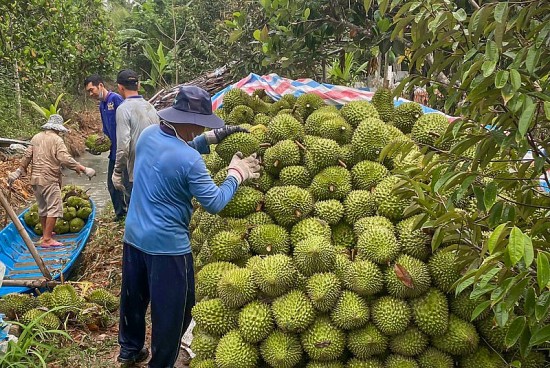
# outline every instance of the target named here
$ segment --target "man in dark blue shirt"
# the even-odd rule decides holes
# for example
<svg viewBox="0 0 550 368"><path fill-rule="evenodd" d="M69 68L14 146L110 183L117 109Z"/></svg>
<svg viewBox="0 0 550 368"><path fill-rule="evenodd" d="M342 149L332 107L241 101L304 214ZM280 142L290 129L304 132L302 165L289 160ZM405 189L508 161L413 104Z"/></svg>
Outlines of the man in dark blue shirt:
<svg viewBox="0 0 550 368"><path fill-rule="evenodd" d="M100 102L99 107L103 128L103 133L111 140L111 145L109 155L109 159L107 179L107 185L113 205L115 214L115 220L120 220L126 215L127 207L127 201L124 191L117 190L114 186L112 180L112 176L115 164L117 143L116 132L116 111L118 107L124 100L119 94L106 89L104 82L101 76L96 74L88 77L84 82L85 88L89 95ZM128 179L127 172L123 176L126 183Z"/></svg>

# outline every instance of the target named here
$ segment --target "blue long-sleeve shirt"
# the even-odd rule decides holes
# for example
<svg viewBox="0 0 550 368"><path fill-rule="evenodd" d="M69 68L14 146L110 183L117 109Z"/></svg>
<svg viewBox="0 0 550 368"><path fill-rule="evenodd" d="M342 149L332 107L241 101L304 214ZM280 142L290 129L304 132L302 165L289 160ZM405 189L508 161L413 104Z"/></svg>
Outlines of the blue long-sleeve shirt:
<svg viewBox="0 0 550 368"><path fill-rule="evenodd" d="M111 143L109 158L111 160L115 160L116 156L116 149L117 145L116 134L116 110L120 104L124 101L122 97L119 94L109 91L104 101L101 101L99 107L102 123L103 129L103 133L110 139Z"/></svg>
<svg viewBox="0 0 550 368"><path fill-rule="evenodd" d="M126 220L124 241L144 252L153 255L183 255L191 252L188 226L193 208L191 200L194 196L207 212L216 213L222 210L235 194L238 184L235 178L229 177L218 188L211 178L200 154L210 152L204 136L196 137L193 142L195 149L168 133L163 131L159 125L154 125L145 129L137 141L132 196Z"/></svg>

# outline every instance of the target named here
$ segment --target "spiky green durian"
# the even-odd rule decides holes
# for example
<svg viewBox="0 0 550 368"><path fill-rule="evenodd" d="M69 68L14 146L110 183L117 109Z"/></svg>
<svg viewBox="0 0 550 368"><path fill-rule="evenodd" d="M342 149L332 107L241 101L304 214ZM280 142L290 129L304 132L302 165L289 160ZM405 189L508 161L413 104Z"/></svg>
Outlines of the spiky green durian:
<svg viewBox="0 0 550 368"><path fill-rule="evenodd" d="M255 300L243 307L239 314L238 319L239 332L245 340L251 343L257 343L266 338L271 333L275 326L272 313L269 305L261 301Z"/></svg>
<svg viewBox="0 0 550 368"><path fill-rule="evenodd" d="M335 140L321 138L312 136L306 136L304 141L306 149L304 156L304 164L308 171L313 175L318 173L323 169L328 167L337 165L341 152L340 147Z"/></svg>
<svg viewBox="0 0 550 368"><path fill-rule="evenodd" d="M93 303L95 303L104 307L110 312L117 310L119 306L119 298L115 296L107 290L102 288L98 288L89 293L86 297L87 300Z"/></svg>
<svg viewBox="0 0 550 368"><path fill-rule="evenodd" d="M438 148L439 149L446 149L450 148L450 142L439 142L444 135L449 125L447 118L443 114L437 113L431 113L421 116L415 123L411 131L411 137L418 145L426 145Z"/></svg>
<svg viewBox="0 0 550 368"><path fill-rule="evenodd" d="M284 254L288 253L290 246L290 236L286 229L278 225L272 224L267 224L254 227L250 232L248 237L248 241L254 253L266 255L271 254L277 254L279 253Z"/></svg>
<svg viewBox="0 0 550 368"><path fill-rule="evenodd" d="M309 171L303 166L288 166L283 168L282 168L279 174L279 180L283 186L293 185L302 188L308 188L311 178Z"/></svg>
<svg viewBox="0 0 550 368"><path fill-rule="evenodd" d="M360 219L354 223L354 233L358 238L365 230L375 227L385 227L393 232L394 232L394 226L390 220L385 217L381 216L371 216L369 217L365 217Z"/></svg>
<svg viewBox="0 0 550 368"><path fill-rule="evenodd" d="M380 264L386 264L396 258L400 251L400 247L393 232L386 227L379 227L373 227L364 231L358 238L357 246L358 252L358 257L361 259L367 259Z"/></svg>
<svg viewBox="0 0 550 368"><path fill-rule="evenodd" d="M350 124L354 127L356 127L363 121L370 118L380 118L379 114L374 105L367 101L353 101L346 104L340 109L340 113L346 120Z"/></svg>
<svg viewBox="0 0 550 368"><path fill-rule="evenodd" d="M270 334L262 343L260 347L260 350L262 357L270 366L284 368L292 368L298 365L301 360L303 354L300 342L298 338L295 335L277 330Z"/></svg>
<svg viewBox="0 0 550 368"><path fill-rule="evenodd" d="M259 289L267 295L272 297L276 297L285 293L295 285L296 279L298 273L291 258L285 255L279 254L268 256L265 258L255 262L252 268L254 280Z"/></svg>
<svg viewBox="0 0 550 368"><path fill-rule="evenodd" d="M76 314L79 308L81 308L84 301L78 294L75 289L71 284L64 284L58 285L52 291L56 307L62 306L67 307L56 312L58 314L72 313Z"/></svg>
<svg viewBox="0 0 550 368"><path fill-rule="evenodd" d="M495 349L499 351L505 351L507 348L505 341L506 334L507 334L510 323L501 328L495 321L494 318L487 318L476 323L478 329L480 333L489 345Z"/></svg>
<svg viewBox="0 0 550 368"><path fill-rule="evenodd" d="M291 243L295 246L300 242L310 237L315 236L320 236L325 238L330 241L331 237L331 230L329 225L323 221L315 217L310 217L302 220L293 226L290 235L291 239Z"/></svg>
<svg viewBox="0 0 550 368"><path fill-rule="evenodd" d="M441 290L446 293L451 292L453 284L460 279L461 275L458 268L459 260L458 256L452 246L440 250L434 254L433 254L428 263L429 271L435 285Z"/></svg>
<svg viewBox="0 0 550 368"><path fill-rule="evenodd" d="M269 141L273 144L283 140L296 140L301 141L304 136L304 128L302 124L296 119L292 116L288 114L281 114L274 117L271 121L268 126L267 135Z"/></svg>
<svg viewBox="0 0 550 368"><path fill-rule="evenodd" d="M336 253L335 249L330 242L330 240L323 236L311 236L297 243L294 249L294 262L299 271L308 277L319 272L327 272L332 269L335 261Z"/></svg>
<svg viewBox="0 0 550 368"><path fill-rule="evenodd" d="M306 368L344 368L344 364L342 362L334 361L321 361L323 362L315 361L311 361L307 363Z"/></svg>
<svg viewBox="0 0 550 368"><path fill-rule="evenodd" d="M216 349L215 356L216 363L219 368L255 368L259 359L257 348L253 345L245 341L238 331L235 330L228 333L221 338Z"/></svg>
<svg viewBox="0 0 550 368"><path fill-rule="evenodd" d="M311 195L307 190L294 186L283 186L279 187L274 187L267 192L265 198L265 206L266 210L280 225L285 226L292 225L304 218L308 216L313 209L313 199Z"/></svg>
<svg viewBox="0 0 550 368"><path fill-rule="evenodd" d="M353 130L352 126L339 114L337 110L327 111L324 109L320 111L316 111L309 116L305 123L305 128L306 134L314 135L325 138L332 139L341 144L345 144L350 142Z"/></svg>
<svg viewBox="0 0 550 368"><path fill-rule="evenodd" d="M399 334L406 330L411 319L411 310L408 304L403 300L388 296L384 296L374 301L372 308L372 318L375 324L384 334L391 335Z"/></svg>
<svg viewBox="0 0 550 368"><path fill-rule="evenodd" d="M503 361L501 357L497 354L493 352L482 346L477 349L476 351L471 354L462 357L460 364L460 368L477 368L481 367L486 368L501 368L503 365Z"/></svg>
<svg viewBox="0 0 550 368"><path fill-rule="evenodd" d="M252 135L248 133L242 132L238 132L228 136L216 145L216 153L228 164L236 153L241 152L245 158L246 157L258 151L260 142Z"/></svg>
<svg viewBox="0 0 550 368"><path fill-rule="evenodd" d="M226 114L228 114L237 106L242 105L246 105L250 97L247 93L242 90L237 88L232 88L223 95L223 108Z"/></svg>
<svg viewBox="0 0 550 368"><path fill-rule="evenodd" d="M303 348L310 358L314 360L329 361L338 359L342 354L344 350L346 341L344 332L336 328L330 321L329 317L318 317L308 329L301 334L301 340Z"/></svg>
<svg viewBox="0 0 550 368"><path fill-rule="evenodd" d="M376 186L382 179L386 177L390 174L388 169L381 164L373 161L364 160L358 163L351 169L353 188L359 190L369 190Z"/></svg>
<svg viewBox="0 0 550 368"><path fill-rule="evenodd" d="M331 226L339 222L342 218L344 214L344 205L340 201L332 199L333 200L318 201L314 206L314 215Z"/></svg>
<svg viewBox="0 0 550 368"><path fill-rule="evenodd" d="M259 211L260 212L255 212L249 215L245 218L248 223L252 226L257 226L262 225L273 224L273 220L267 213Z"/></svg>
<svg viewBox="0 0 550 368"><path fill-rule="evenodd" d="M307 280L306 287L307 294L315 308L320 311L327 312L333 308L337 302L341 294L341 283L338 277L333 273L318 273L313 275Z"/></svg>
<svg viewBox="0 0 550 368"><path fill-rule="evenodd" d="M218 368L214 359L209 359L199 360L196 356L189 364L189 368Z"/></svg>
<svg viewBox="0 0 550 368"><path fill-rule="evenodd" d="M479 297L475 299L471 299L470 295L472 290L469 288L460 293L458 296L454 296L450 298L450 309L452 313L463 319L467 321L471 321L472 315L474 311L479 304L488 300L488 296L484 295ZM490 313L490 309L486 309L475 318L474 321L478 321L484 319L488 317Z"/></svg>
<svg viewBox="0 0 550 368"><path fill-rule="evenodd" d="M320 137L324 137L323 129L321 129L321 125L323 121L336 118L345 121L338 112L338 111L322 109L314 112L308 116L305 122L304 126L306 134Z"/></svg>
<svg viewBox="0 0 550 368"><path fill-rule="evenodd" d="M385 122L389 122L393 121L395 108L391 89L383 88L378 88L375 92L373 96L371 101L374 106L378 112L381 119Z"/></svg>
<svg viewBox="0 0 550 368"><path fill-rule="evenodd" d="M376 206L373 195L370 191L364 190L352 190L346 197L343 203L345 210L345 218L348 224L353 224L361 218L371 216L375 214L376 210Z"/></svg>
<svg viewBox="0 0 550 368"><path fill-rule="evenodd" d="M367 323L369 316L369 308L367 302L359 295L351 291L343 291L331 314L332 321L336 327L346 330L359 328Z"/></svg>
<svg viewBox="0 0 550 368"><path fill-rule="evenodd" d="M264 193L265 193L275 184L275 180L273 176L265 171L261 171L260 176L259 178L246 181L244 185L252 187Z"/></svg>
<svg viewBox="0 0 550 368"><path fill-rule="evenodd" d="M397 258L393 266L388 268L385 276L388 293L396 297L403 298L412 298L420 296L428 290L431 284L431 281L427 265L423 262L415 258L405 254L403 254Z"/></svg>
<svg viewBox="0 0 550 368"><path fill-rule="evenodd" d="M410 255L418 259L425 261L431 253L431 239L429 235L424 233L421 229L413 230L415 223L421 215L413 216L399 222L396 226L396 230L399 241L401 245L401 249L403 253Z"/></svg>
<svg viewBox="0 0 550 368"><path fill-rule="evenodd" d="M388 345L388 339L373 323L369 323L361 328L350 331L348 337L347 346L354 356L360 359L368 359L375 355L380 355L386 352Z"/></svg>
<svg viewBox="0 0 550 368"><path fill-rule="evenodd" d="M419 368L419 366L417 362L412 358L394 354L387 356L385 363L385 367L388 368Z"/></svg>
<svg viewBox="0 0 550 368"><path fill-rule="evenodd" d="M38 303L36 299L27 294L10 293L2 297L1 302L1 306L0 311L5 314L8 318L13 319L21 316L31 309L38 307ZM54 306L63 305L58 303L54 296Z"/></svg>
<svg viewBox="0 0 550 368"><path fill-rule="evenodd" d="M390 348L395 354L399 354L405 356L414 356L418 355L424 351L429 344L429 340L428 336L424 334L416 327L411 326L402 333L392 337L390 343Z"/></svg>
<svg viewBox="0 0 550 368"><path fill-rule="evenodd" d="M352 262L348 263L344 271L344 278L343 282L346 287L351 290L362 296L369 296L381 292L384 286L384 277L382 272L376 264L367 260L357 260L357 259Z"/></svg>
<svg viewBox="0 0 550 368"><path fill-rule="evenodd" d="M393 221L397 221L402 219L404 211L408 204L408 202L399 198L398 196L392 193L394 188L401 179L396 176L388 176L379 183L374 190L374 195L375 201L378 207L378 214L386 217Z"/></svg>
<svg viewBox="0 0 550 368"><path fill-rule="evenodd" d="M546 355L541 351L532 351L525 357L518 357L518 359L521 363L521 368L543 368L547 367L547 363L548 361Z"/></svg>
<svg viewBox="0 0 550 368"><path fill-rule="evenodd" d="M235 269L229 270L223 274L217 286L218 295L224 304L231 308L238 308L252 301L256 297L257 289L254 283L251 270L244 268L239 268Z"/></svg>
<svg viewBox="0 0 550 368"><path fill-rule="evenodd" d="M194 327L193 330L193 338L190 347L193 352L198 358L203 359L211 359L215 357L215 350L217 346L219 341L219 337L209 334L205 331L201 330L200 328Z"/></svg>
<svg viewBox="0 0 550 368"><path fill-rule="evenodd" d="M243 218L259 210L263 201L264 197L263 193L253 188L245 186L240 186L237 190L234 196L227 204L219 214L223 217L230 217Z"/></svg>
<svg viewBox="0 0 550 368"><path fill-rule="evenodd" d="M340 154L339 158L342 162L346 164L348 168L350 168L354 166L361 161L361 159L355 150L352 144L345 144L340 147Z"/></svg>
<svg viewBox="0 0 550 368"><path fill-rule="evenodd" d="M407 134L411 132L412 128L418 119L423 115L423 111L421 105L417 103L413 102L406 102L396 107L394 116L392 120L393 125L399 129L404 133Z"/></svg>
<svg viewBox="0 0 550 368"><path fill-rule="evenodd" d="M50 292L44 292L42 293L36 297L36 302L38 303L37 307L41 307L45 308L50 309L54 308L55 304L55 301L52 293ZM1 308L0 310L5 313Z"/></svg>
<svg viewBox="0 0 550 368"><path fill-rule="evenodd" d="M198 327L206 332L214 335L221 336L227 333L231 330L237 327L237 311L229 308L219 299L204 300L195 305L192 310L192 315Z"/></svg>
<svg viewBox="0 0 550 368"><path fill-rule="evenodd" d="M352 358L347 362L346 367L347 368L384 368L384 366L379 359L374 359L360 360L356 358Z"/></svg>
<svg viewBox="0 0 550 368"><path fill-rule="evenodd" d="M271 120L271 117L261 113L254 115L254 119L253 124L254 126L258 125L262 125L267 126Z"/></svg>
<svg viewBox="0 0 550 368"><path fill-rule="evenodd" d="M57 330L61 322L59 318L52 312L45 311L37 308L34 308L27 311L21 316L20 321L22 324L27 326L34 322L34 327L42 327L47 330Z"/></svg>
<svg viewBox="0 0 550 368"><path fill-rule="evenodd" d="M427 350L417 357L420 368L454 368L454 363L452 357L449 355L430 346Z"/></svg>
<svg viewBox="0 0 550 368"><path fill-rule="evenodd" d="M301 155L298 147L292 140L281 140L273 146L267 149L264 154L263 161L265 169L270 173L275 175L279 174L282 169L286 167L299 165L301 160Z"/></svg>
<svg viewBox="0 0 550 368"><path fill-rule="evenodd" d="M234 108L227 116L225 120L228 125L235 125L252 124L254 121L254 112L252 108L243 105L239 105Z"/></svg>
<svg viewBox="0 0 550 368"><path fill-rule="evenodd" d="M233 263L225 262L214 262L206 265L197 273L196 280L196 295L198 300L199 300L205 297L214 298L218 298L217 288L218 282L227 271L238 268Z"/></svg>
<svg viewBox="0 0 550 368"><path fill-rule="evenodd" d="M440 350L453 355L465 355L474 352L477 348L479 341L479 336L475 328L472 324L461 319L452 314L449 316L449 323L448 328L444 334L432 340L433 346Z"/></svg>
<svg viewBox="0 0 550 368"><path fill-rule="evenodd" d="M421 331L431 336L439 336L446 332L448 327L449 311L447 299L443 293L437 289L433 288L420 297L410 301L414 320Z"/></svg>
<svg viewBox="0 0 550 368"><path fill-rule="evenodd" d="M316 94L312 93L304 93L297 98L295 104L300 115L306 120L312 112L326 105L323 98Z"/></svg>
<svg viewBox="0 0 550 368"><path fill-rule="evenodd" d="M221 261L232 261L240 258L248 252L249 246L247 242L239 232L227 231L221 231L213 236L209 242L209 249L214 260Z"/></svg>
<svg viewBox="0 0 550 368"><path fill-rule="evenodd" d="M299 333L306 330L309 325L315 320L315 311L313 306L306 294L299 290L293 290L288 293L274 300L272 304L272 310L275 321L278 327L285 332Z"/></svg>
<svg viewBox="0 0 550 368"><path fill-rule="evenodd" d="M356 241L352 226L343 221L341 221L331 227L333 245L337 248L351 248L355 246Z"/></svg>
<svg viewBox="0 0 550 368"><path fill-rule="evenodd" d="M345 168L338 166L332 166L324 169L314 177L309 188L310 192L317 200L336 199L342 199L346 197L351 190L351 175Z"/></svg>
<svg viewBox="0 0 550 368"><path fill-rule="evenodd" d="M388 142L388 138L385 124L381 119L370 118L361 122L355 131L352 138L352 143L355 149L355 152L364 160L369 160L373 161L378 159L379 154Z"/></svg>

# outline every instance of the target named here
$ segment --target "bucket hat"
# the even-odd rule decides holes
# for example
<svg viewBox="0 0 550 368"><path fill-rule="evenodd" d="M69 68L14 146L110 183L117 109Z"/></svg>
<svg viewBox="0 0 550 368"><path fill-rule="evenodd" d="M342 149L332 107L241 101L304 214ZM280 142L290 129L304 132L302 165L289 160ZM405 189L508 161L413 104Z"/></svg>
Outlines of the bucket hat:
<svg viewBox="0 0 550 368"><path fill-rule="evenodd" d="M225 125L224 121L213 113L211 99L209 93L197 86L182 86L179 89L172 106L156 112L160 118L170 123L179 124L193 124L212 129L220 128Z"/></svg>
<svg viewBox="0 0 550 368"><path fill-rule="evenodd" d="M52 114L48 119L47 123L43 124L41 128L43 130L52 130L60 132L65 133L69 132L69 129L68 129L63 125L64 121L63 117L61 115L57 114Z"/></svg>

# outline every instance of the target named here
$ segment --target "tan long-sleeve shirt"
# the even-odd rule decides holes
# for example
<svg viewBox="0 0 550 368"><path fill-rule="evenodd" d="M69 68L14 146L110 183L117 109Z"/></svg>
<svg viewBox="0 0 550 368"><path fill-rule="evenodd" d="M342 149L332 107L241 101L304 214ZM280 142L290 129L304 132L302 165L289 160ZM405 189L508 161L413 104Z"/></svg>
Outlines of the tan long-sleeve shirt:
<svg viewBox="0 0 550 368"><path fill-rule="evenodd" d="M61 183L61 165L67 168L77 171L81 165L69 154L66 146L62 138L56 133L50 130L46 130L35 135L31 140L31 146L28 147L21 162L20 166L26 171L30 163L33 171L30 180L31 185L39 185L43 186L55 183Z"/></svg>

